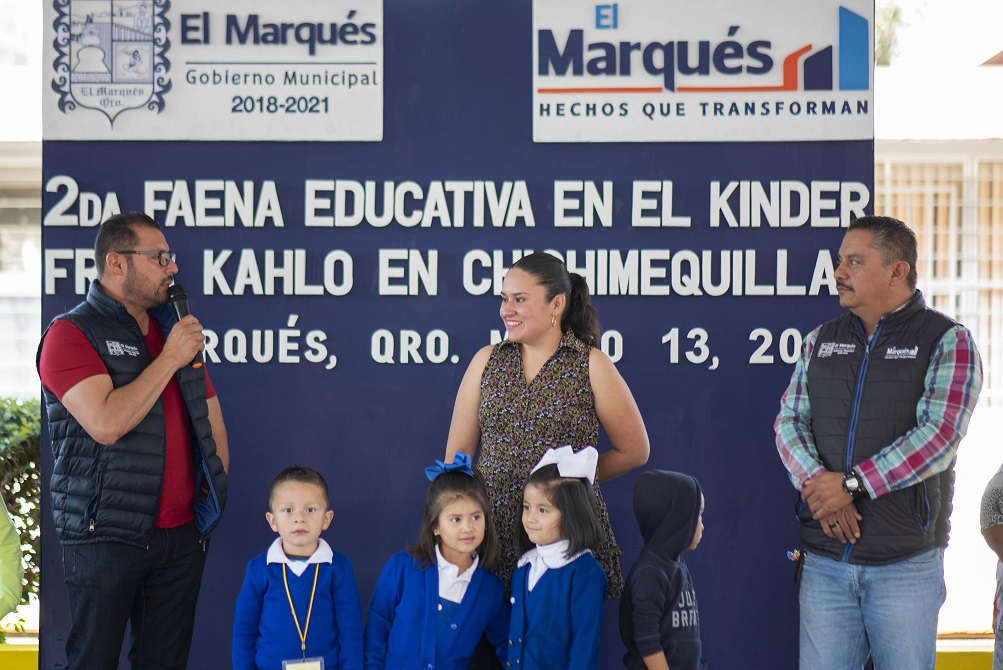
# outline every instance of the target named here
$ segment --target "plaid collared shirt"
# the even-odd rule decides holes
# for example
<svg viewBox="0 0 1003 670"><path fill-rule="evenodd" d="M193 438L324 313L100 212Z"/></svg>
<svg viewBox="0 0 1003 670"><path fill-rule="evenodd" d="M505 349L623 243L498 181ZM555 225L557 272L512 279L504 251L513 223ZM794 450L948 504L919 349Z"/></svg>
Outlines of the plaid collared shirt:
<svg viewBox="0 0 1003 670"><path fill-rule="evenodd" d="M981 388L983 376L980 356L969 331L958 324L943 335L932 353L925 379L925 391L917 406L917 426L880 450L878 454L856 465L854 469L860 474L871 497L876 498L895 490L909 487L947 469L954 460L958 444L965 434ZM781 409L775 423L777 449L795 487L800 491L808 480L827 471L820 460L811 430L811 408L808 390L807 370L820 328L816 328L805 340L789 385L781 400Z"/></svg>

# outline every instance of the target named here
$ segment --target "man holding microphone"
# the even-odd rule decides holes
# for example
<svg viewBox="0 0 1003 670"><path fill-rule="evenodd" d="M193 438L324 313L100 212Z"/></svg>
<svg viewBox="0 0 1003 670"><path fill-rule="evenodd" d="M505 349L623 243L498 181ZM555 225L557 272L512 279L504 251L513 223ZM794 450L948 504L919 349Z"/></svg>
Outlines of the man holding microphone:
<svg viewBox="0 0 1003 670"><path fill-rule="evenodd" d="M220 404L200 358L205 345L202 327L196 318L168 305L168 289L178 268L157 221L135 211L113 216L102 224L95 241L96 280L91 283L86 301L53 321L42 336L37 360L55 459L51 482L53 518L63 552L64 574L72 621L66 644L67 668L116 668L127 621L131 623L132 639L129 656L132 667L185 669L192 636L195 611L209 537L226 505L228 445Z"/></svg>

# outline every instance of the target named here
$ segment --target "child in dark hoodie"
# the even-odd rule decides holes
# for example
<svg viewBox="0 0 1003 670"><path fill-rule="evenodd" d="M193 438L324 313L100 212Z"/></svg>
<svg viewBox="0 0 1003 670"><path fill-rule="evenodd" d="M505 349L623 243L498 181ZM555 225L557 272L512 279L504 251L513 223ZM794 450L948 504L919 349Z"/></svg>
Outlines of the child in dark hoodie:
<svg viewBox="0 0 1003 670"><path fill-rule="evenodd" d="M625 667L631 670L693 670L705 668L700 637L698 608L694 587L681 552L696 548L702 538L704 501L700 486L695 478L676 472L652 470L640 474L634 492L634 510L644 541L642 552L627 577L620 608L620 632L627 649L624 659Z"/></svg>

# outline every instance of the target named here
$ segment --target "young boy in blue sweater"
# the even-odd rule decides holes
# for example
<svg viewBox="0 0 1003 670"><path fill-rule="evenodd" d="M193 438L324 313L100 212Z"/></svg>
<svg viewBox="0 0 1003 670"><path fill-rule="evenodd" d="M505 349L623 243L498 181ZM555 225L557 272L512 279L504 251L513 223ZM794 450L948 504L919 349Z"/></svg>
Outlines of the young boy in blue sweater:
<svg viewBox="0 0 1003 670"><path fill-rule="evenodd" d="M320 536L333 520L326 481L313 469L296 466L282 470L272 483L266 520L279 536L268 550L249 562L236 606L232 654L234 670L362 670L362 630L361 607L352 567L347 557L331 548Z"/></svg>
<svg viewBox="0 0 1003 670"><path fill-rule="evenodd" d="M634 492L634 510L644 541L643 551L627 576L620 608L620 631L627 650L623 663L629 670L699 670L706 667L701 645L698 609L694 586L681 553L696 548L702 538L704 501L700 486L695 478L676 472L652 470L640 474Z"/></svg>

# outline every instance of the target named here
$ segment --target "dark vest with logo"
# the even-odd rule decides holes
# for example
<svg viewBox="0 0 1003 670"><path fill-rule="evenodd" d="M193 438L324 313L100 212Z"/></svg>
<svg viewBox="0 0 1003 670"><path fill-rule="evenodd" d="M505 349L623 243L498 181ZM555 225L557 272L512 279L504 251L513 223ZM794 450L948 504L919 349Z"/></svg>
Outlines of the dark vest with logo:
<svg viewBox="0 0 1003 670"><path fill-rule="evenodd" d="M50 390L42 387L54 457L51 483L53 520L61 543L68 544L113 541L146 547L155 524L164 473L165 451L164 407L160 398L136 427L112 445L102 445L93 440ZM116 389L137 378L153 361L138 324L122 304L106 295L93 280L85 302L55 320L67 319L79 328L99 354ZM194 505L196 524L204 537L210 534L218 522L225 504L228 482L213 439L208 414L204 368L194 369L186 365L175 374L187 410L195 471L196 491ZM149 312L167 335L177 319L168 305ZM36 366L43 346L40 342Z"/></svg>
<svg viewBox="0 0 1003 670"><path fill-rule="evenodd" d="M917 426L917 406L923 394L931 355L944 333L956 324L953 320L927 306L920 291L904 308L882 318L869 345L859 319L850 312L821 326L807 371L813 435L822 464L831 472L847 472ZM839 559L846 556L850 563L881 564L896 562L947 543L953 492L954 466L915 485L872 499L865 494L854 501L861 516L861 537L852 548L826 536L805 505L800 510L802 541L809 550Z"/></svg>

